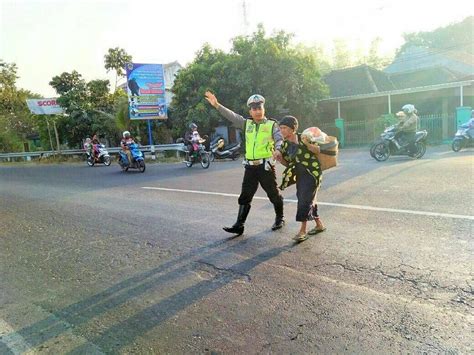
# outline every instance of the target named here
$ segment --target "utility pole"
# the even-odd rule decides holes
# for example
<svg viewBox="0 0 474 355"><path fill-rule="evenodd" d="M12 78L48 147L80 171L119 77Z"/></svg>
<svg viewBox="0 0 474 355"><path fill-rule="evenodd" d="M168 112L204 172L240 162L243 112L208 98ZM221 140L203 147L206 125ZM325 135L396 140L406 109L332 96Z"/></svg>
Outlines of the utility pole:
<svg viewBox="0 0 474 355"><path fill-rule="evenodd" d="M243 33L244 35L248 35L249 24L247 16L247 8L246 1L244 0L242 1L243 19Z"/></svg>
<svg viewBox="0 0 474 355"><path fill-rule="evenodd" d="M49 138L51 149L53 151L55 150L53 144L51 134L49 121L47 117L46 118L47 127Z"/></svg>
<svg viewBox="0 0 474 355"><path fill-rule="evenodd" d="M60 146L59 139L58 131L56 125L56 121L57 120L53 119L53 126L56 138L56 141L57 151L60 155L61 154L61 150Z"/></svg>

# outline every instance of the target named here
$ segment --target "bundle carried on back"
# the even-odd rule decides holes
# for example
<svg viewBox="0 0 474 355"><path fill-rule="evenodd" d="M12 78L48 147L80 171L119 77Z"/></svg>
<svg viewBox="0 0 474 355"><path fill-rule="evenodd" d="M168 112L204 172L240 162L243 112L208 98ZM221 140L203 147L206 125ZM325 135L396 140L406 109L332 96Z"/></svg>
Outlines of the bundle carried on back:
<svg viewBox="0 0 474 355"><path fill-rule="evenodd" d="M318 144L320 147L319 161L321 165L321 168L323 171L331 168L337 166L338 144L337 138L333 136L329 136L316 127L309 127L301 133L308 138L309 142Z"/></svg>

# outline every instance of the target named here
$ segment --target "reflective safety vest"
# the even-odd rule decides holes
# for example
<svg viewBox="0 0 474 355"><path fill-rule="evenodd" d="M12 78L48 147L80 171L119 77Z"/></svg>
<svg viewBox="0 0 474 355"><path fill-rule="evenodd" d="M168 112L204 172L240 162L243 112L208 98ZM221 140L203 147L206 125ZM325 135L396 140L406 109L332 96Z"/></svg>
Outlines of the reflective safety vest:
<svg viewBox="0 0 474 355"><path fill-rule="evenodd" d="M275 121L267 119L264 122L257 124L251 119L247 119L245 122L245 158L249 160L263 159L271 157L274 149L273 128Z"/></svg>

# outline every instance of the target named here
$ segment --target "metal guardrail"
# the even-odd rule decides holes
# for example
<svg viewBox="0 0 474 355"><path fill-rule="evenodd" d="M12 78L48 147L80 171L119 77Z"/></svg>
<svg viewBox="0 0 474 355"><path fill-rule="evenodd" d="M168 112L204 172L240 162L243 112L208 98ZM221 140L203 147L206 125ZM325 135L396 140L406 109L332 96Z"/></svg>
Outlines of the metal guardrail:
<svg viewBox="0 0 474 355"><path fill-rule="evenodd" d="M9 153L0 153L0 159L7 160L11 158L28 157L37 157L41 158L57 154L58 155L81 155L85 154L85 149L76 149L74 150L50 151L21 152ZM169 144L140 146L140 150L144 152L149 152L178 151L185 151L185 145L182 143L177 143L173 144ZM120 147L110 147L106 148L109 154L118 154L121 149Z"/></svg>

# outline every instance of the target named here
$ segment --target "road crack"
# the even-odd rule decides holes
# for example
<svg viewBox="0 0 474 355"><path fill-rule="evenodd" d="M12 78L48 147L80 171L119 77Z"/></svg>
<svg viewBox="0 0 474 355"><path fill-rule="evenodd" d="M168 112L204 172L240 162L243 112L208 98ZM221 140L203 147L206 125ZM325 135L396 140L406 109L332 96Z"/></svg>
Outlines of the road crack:
<svg viewBox="0 0 474 355"><path fill-rule="evenodd" d="M365 278L369 275L374 279L391 280L407 285L415 291L415 297L421 299L435 299L431 293L442 292L456 294L450 298L450 302L463 305L470 308L474 308L474 298L473 300L474 291L472 285L466 281L467 287L458 286L454 284L444 285L433 279L433 274L434 270L430 269L424 269L401 263L397 266L393 267L396 271L388 271L384 269L382 264L372 267L367 267L352 265L346 260L344 263L340 262L324 263L313 266L318 270L324 270L324 268L339 268L343 270ZM416 271L421 272L421 274L415 274Z"/></svg>
<svg viewBox="0 0 474 355"><path fill-rule="evenodd" d="M205 269L210 269L215 273L222 276L229 277L234 279L236 278L243 279L248 282L251 282L251 277L250 275L231 268L225 268L217 266L213 263L202 260L198 260L195 262L207 268ZM210 271L208 270L203 270L208 272Z"/></svg>

